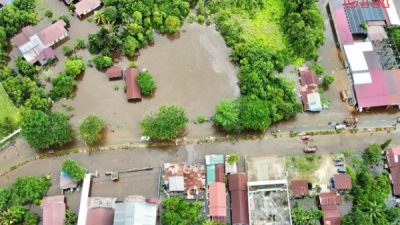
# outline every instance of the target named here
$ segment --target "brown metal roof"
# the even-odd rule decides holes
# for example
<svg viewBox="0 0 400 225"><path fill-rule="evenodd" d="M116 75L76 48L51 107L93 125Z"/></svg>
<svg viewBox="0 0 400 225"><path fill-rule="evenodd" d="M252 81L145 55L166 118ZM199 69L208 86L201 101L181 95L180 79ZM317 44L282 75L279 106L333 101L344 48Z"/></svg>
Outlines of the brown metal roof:
<svg viewBox="0 0 400 225"><path fill-rule="evenodd" d="M341 214L339 209L338 209L336 205L333 205L335 206L323 208L322 210L324 215L323 214L323 219L324 225L340 225L341 218Z"/></svg>
<svg viewBox="0 0 400 225"><path fill-rule="evenodd" d="M200 189L205 189L205 166L203 165L187 165L183 163L164 163L163 168L164 166L164 180L169 180L170 177L179 176L183 176L184 178L184 190L187 195L197 195Z"/></svg>
<svg viewBox="0 0 400 225"><path fill-rule="evenodd" d="M224 184L225 180L225 165L223 164L216 164L215 167L215 176L216 174L215 182L223 182Z"/></svg>
<svg viewBox="0 0 400 225"><path fill-rule="evenodd" d="M388 167L390 168L400 166L400 147L394 147L389 149L388 148L387 153Z"/></svg>
<svg viewBox="0 0 400 225"><path fill-rule="evenodd" d="M352 189L352 187L351 176L348 174L336 174L335 176L334 174L335 189L338 190L348 190Z"/></svg>
<svg viewBox="0 0 400 225"><path fill-rule="evenodd" d="M317 85L318 83L318 78L315 72L309 68L307 67L300 67L299 70L301 82L301 85L309 85L313 84Z"/></svg>
<svg viewBox="0 0 400 225"><path fill-rule="evenodd" d="M309 195L308 182L305 180L292 180L291 183L292 191L292 195L295 197L300 197L304 196Z"/></svg>
<svg viewBox="0 0 400 225"><path fill-rule="evenodd" d="M114 215L114 209L112 208L100 207L98 208L90 208L89 210L88 208L86 225L113 225Z"/></svg>
<svg viewBox="0 0 400 225"><path fill-rule="evenodd" d="M126 90L126 95L128 100L134 100L141 99L141 95L140 88L136 80L136 76L137 77L139 73L139 69L137 68L129 68L125 70L125 74Z"/></svg>
<svg viewBox="0 0 400 225"><path fill-rule="evenodd" d="M247 181L248 179L246 174L242 173L237 173L229 175L229 186L231 202L231 222L233 225L244 224L249 224L248 198L247 193Z"/></svg>
<svg viewBox="0 0 400 225"><path fill-rule="evenodd" d="M106 72L106 75L107 73L109 79L123 78L122 77L122 71L121 67L114 66L109 68L108 68Z"/></svg>
<svg viewBox="0 0 400 225"><path fill-rule="evenodd" d="M339 194L338 196L336 192L332 192L328 193L321 193L319 196L320 204L321 206L332 205L336 205L340 204L341 200Z"/></svg>

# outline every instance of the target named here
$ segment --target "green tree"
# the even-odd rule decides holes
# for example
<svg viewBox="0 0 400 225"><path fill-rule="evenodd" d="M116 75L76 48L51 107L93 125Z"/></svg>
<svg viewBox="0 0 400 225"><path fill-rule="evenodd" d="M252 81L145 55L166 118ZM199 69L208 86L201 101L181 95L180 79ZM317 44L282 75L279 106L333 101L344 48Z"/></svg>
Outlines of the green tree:
<svg viewBox="0 0 400 225"><path fill-rule="evenodd" d="M0 216L0 225L4 225L19 224L23 223L24 221L25 216L28 211L27 207L19 205L14 205L9 208L1 213Z"/></svg>
<svg viewBox="0 0 400 225"><path fill-rule="evenodd" d="M0 212L7 208L9 202L11 198L12 193L11 189L5 188L1 189L0 190Z"/></svg>
<svg viewBox="0 0 400 225"><path fill-rule="evenodd" d="M173 225L185 224L196 225L201 225L204 220L201 213L202 207L201 203L196 201L192 203L186 200L179 197L173 196L175 197L169 197L164 199L162 203L163 211L161 217L164 224Z"/></svg>
<svg viewBox="0 0 400 225"><path fill-rule="evenodd" d="M158 111L158 112L147 115L141 123L141 125L144 135L157 140L171 140L177 137L179 133L181 133L188 121L187 116L183 108L178 106L172 105L166 106L161 106Z"/></svg>
<svg viewBox="0 0 400 225"><path fill-rule="evenodd" d="M18 56L15 61L17 70L20 73L24 76L27 76L31 78L37 75L38 75L38 71L36 67L30 63L26 61L26 60L19 56Z"/></svg>
<svg viewBox="0 0 400 225"><path fill-rule="evenodd" d="M118 33L114 30L110 30L110 31L103 28L101 28L99 32L95 34L90 34L89 37L89 41L88 48L90 53L93 54L102 54L107 56L111 56L113 52L118 52L121 50L122 46L122 41Z"/></svg>
<svg viewBox="0 0 400 225"><path fill-rule="evenodd" d="M230 131L238 131L241 129L240 122L239 113L240 111L238 101L234 100L222 100L216 107L216 113L214 119L215 124L225 130Z"/></svg>
<svg viewBox="0 0 400 225"><path fill-rule="evenodd" d="M0 22L1 26L5 29L6 33L9 38L16 34L18 30L19 30L25 26L32 24L35 24L37 21L36 16L37 15L33 12L22 10L18 8L13 4L9 4L4 7L0 11Z"/></svg>
<svg viewBox="0 0 400 225"><path fill-rule="evenodd" d="M85 49L86 47L86 45L85 40L81 39L76 39L73 45L74 47L74 49Z"/></svg>
<svg viewBox="0 0 400 225"><path fill-rule="evenodd" d="M99 55L95 57L93 61L97 69L100 70L108 68L112 66L113 65L113 61L111 57L100 55Z"/></svg>
<svg viewBox="0 0 400 225"><path fill-rule="evenodd" d="M7 47L8 43L7 35L5 30L4 27L0 26L0 49L5 49L3 48Z"/></svg>
<svg viewBox="0 0 400 225"><path fill-rule="evenodd" d="M125 54L125 55L129 57L133 57L134 56L136 51L139 47L140 46L138 41L133 37L131 36L127 36L124 41L123 46Z"/></svg>
<svg viewBox="0 0 400 225"><path fill-rule="evenodd" d="M242 128L251 130L260 131L266 130L270 125L272 123L268 105L266 102L256 98L242 97L240 100L240 104L239 108L240 108L239 118Z"/></svg>
<svg viewBox="0 0 400 225"><path fill-rule="evenodd" d="M165 20L165 32L170 33L170 34L178 32L181 26L181 22L179 18L175 16L168 16Z"/></svg>
<svg viewBox="0 0 400 225"><path fill-rule="evenodd" d="M381 149L383 150L387 150L386 149L390 144L392 141L392 139L390 139L386 140L381 146Z"/></svg>
<svg viewBox="0 0 400 225"><path fill-rule="evenodd" d="M45 12L45 16L49 18L51 18L53 15L53 13L51 9L47 9Z"/></svg>
<svg viewBox="0 0 400 225"><path fill-rule="evenodd" d="M68 27L70 25L70 21L68 16L66 15L61 15L59 18L59 20L63 20L66 24Z"/></svg>
<svg viewBox="0 0 400 225"><path fill-rule="evenodd" d="M13 3L15 6L21 10L28 11L33 11L35 9L36 5L36 1L34 0L14 0Z"/></svg>
<svg viewBox="0 0 400 225"><path fill-rule="evenodd" d="M292 218L293 222L293 225L315 225L319 224L319 219L323 216L323 212L315 209L305 210L299 206L301 205L296 204L294 208L291 211Z"/></svg>
<svg viewBox="0 0 400 225"><path fill-rule="evenodd" d="M233 165L239 162L240 160L240 155L236 153L231 153L233 154L229 154L227 161L230 165Z"/></svg>
<svg viewBox="0 0 400 225"><path fill-rule="evenodd" d="M35 148L39 149L48 148L52 146L61 146L66 143L70 142L72 139L72 131L70 126L68 117L61 113L53 113L47 114L41 111L35 110L31 110L24 113L22 117L21 126L21 133L30 144Z"/></svg>
<svg viewBox="0 0 400 225"><path fill-rule="evenodd" d="M90 145L93 144L100 139L102 130L104 129L104 123L101 118L95 115L90 115L84 119L79 128L81 137L84 141L85 143Z"/></svg>
<svg viewBox="0 0 400 225"><path fill-rule="evenodd" d="M364 162L368 165L378 165L381 160L381 148L379 144L372 144L368 146L363 155Z"/></svg>
<svg viewBox="0 0 400 225"><path fill-rule="evenodd" d="M76 225L77 223L78 218L76 214L75 215L74 211L69 208L67 208L66 213L66 217L64 223L66 225Z"/></svg>
<svg viewBox="0 0 400 225"><path fill-rule="evenodd" d="M74 48L70 47L72 46L64 45L62 48L62 50L64 54L64 55L68 56L74 53Z"/></svg>
<svg viewBox="0 0 400 225"><path fill-rule="evenodd" d="M323 84L328 85L332 84L334 81L334 77L331 75L325 75L323 78Z"/></svg>
<svg viewBox="0 0 400 225"><path fill-rule="evenodd" d="M55 101L57 101L62 98L69 98L73 96L73 90L76 85L76 81L72 77L68 76L64 73L60 73L57 77L52 80L52 84L53 86L51 90L50 91L50 97Z"/></svg>
<svg viewBox="0 0 400 225"><path fill-rule="evenodd" d="M136 79L139 85L141 93L144 95L151 95L155 89L156 87L156 83L152 75L147 71L144 71L140 72Z"/></svg>
<svg viewBox="0 0 400 225"><path fill-rule="evenodd" d="M72 178L74 182L79 182L83 180L86 174L86 169L80 165L75 161L71 159L68 159L64 161L62 165L62 171L70 175Z"/></svg>
<svg viewBox="0 0 400 225"><path fill-rule="evenodd" d="M0 69L1 69L7 66L9 60L8 53L1 48L1 45L0 47Z"/></svg>
<svg viewBox="0 0 400 225"><path fill-rule="evenodd" d="M116 19L117 19L118 13L116 7L112 6L109 6L105 8L103 13L104 17L104 20L109 23L115 23Z"/></svg>
<svg viewBox="0 0 400 225"><path fill-rule="evenodd" d="M64 68L66 75L73 77L74 79L85 70L85 66L81 58L68 58L64 65Z"/></svg>
<svg viewBox="0 0 400 225"><path fill-rule="evenodd" d="M39 205L42 198L46 195L50 188L51 184L50 177L23 176L19 177L18 178L13 182L12 187L12 196L11 198L13 203L22 204L26 204L33 203Z"/></svg>
<svg viewBox="0 0 400 225"><path fill-rule="evenodd" d="M32 95L25 101L23 106L28 109L35 110L39 110L45 112L46 112L51 108L52 104L47 97L42 91L38 91L38 92Z"/></svg>

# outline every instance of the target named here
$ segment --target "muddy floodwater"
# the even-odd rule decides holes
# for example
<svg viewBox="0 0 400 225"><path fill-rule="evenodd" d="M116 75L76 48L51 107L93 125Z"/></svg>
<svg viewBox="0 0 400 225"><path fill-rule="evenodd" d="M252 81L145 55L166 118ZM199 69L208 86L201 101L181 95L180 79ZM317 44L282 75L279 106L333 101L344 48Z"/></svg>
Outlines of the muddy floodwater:
<svg viewBox="0 0 400 225"><path fill-rule="evenodd" d="M236 76L237 69L229 60L230 49L226 45L223 39L213 26L208 26L196 24L185 24L178 38L170 39L166 36L160 35L155 35L155 41L153 45L141 50L137 62L139 69L147 68L155 78L157 85L157 89L152 97L144 98L139 102L133 103L127 102L124 91L125 84L122 80L109 81L105 74L93 68L87 67L83 75L79 77L75 98L70 100L62 100L55 104L55 109L72 114L71 123L76 129L85 117L94 113L104 119L107 127L102 144L122 143L139 140L142 133L140 129L140 121L149 113L157 110L160 106L168 104L176 104L184 107L190 120L184 134L192 138L203 137L215 134L211 123L197 124L193 123L197 116L202 115L209 119L214 114L216 104L224 98L232 98L239 95ZM69 39L61 44L70 45L78 38L87 40L88 33L95 33L99 29L94 23L87 19L81 21L71 16L71 24L69 31ZM56 66L51 67L44 76L54 77L63 70L63 66L66 58L62 53L62 47L58 46L56 50L59 61ZM67 14L67 7L58 1L44 1L41 6L52 8L55 15ZM123 56L117 64L125 68L129 66L129 60ZM87 62L91 57L87 50L77 52ZM47 26L48 21L44 19L36 28ZM47 88L52 87L47 82Z"/></svg>

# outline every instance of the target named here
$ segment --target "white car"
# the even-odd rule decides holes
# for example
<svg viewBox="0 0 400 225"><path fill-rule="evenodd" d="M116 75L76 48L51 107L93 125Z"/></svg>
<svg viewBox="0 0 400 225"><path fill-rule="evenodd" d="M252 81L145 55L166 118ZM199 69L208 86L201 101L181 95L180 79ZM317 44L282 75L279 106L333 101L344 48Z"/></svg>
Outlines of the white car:
<svg viewBox="0 0 400 225"><path fill-rule="evenodd" d="M346 125L340 124L338 125L336 125L335 128L337 130L342 130L346 128Z"/></svg>

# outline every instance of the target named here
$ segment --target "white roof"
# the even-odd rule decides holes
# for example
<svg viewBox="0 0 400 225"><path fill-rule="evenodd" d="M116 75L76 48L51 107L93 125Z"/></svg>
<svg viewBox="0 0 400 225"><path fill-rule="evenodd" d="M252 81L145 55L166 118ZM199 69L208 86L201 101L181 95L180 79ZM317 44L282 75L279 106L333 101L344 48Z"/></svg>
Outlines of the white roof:
<svg viewBox="0 0 400 225"><path fill-rule="evenodd" d="M130 200L123 203L117 203L115 206L114 225L155 225L157 220L157 210L158 206L156 204L148 203L143 200Z"/></svg>
<svg viewBox="0 0 400 225"><path fill-rule="evenodd" d="M319 93L316 92L314 93L307 94L307 98L309 106L311 111L321 111L322 109L322 107Z"/></svg>
<svg viewBox="0 0 400 225"><path fill-rule="evenodd" d="M372 81L371 74L368 72L361 72L357 73L353 73L353 80L355 85L365 84L369 84L373 82Z"/></svg>
<svg viewBox="0 0 400 225"><path fill-rule="evenodd" d="M344 48L347 60L350 65L350 67L353 72L358 71L367 71L368 69L368 65L365 58L363 53L366 52L373 51L373 47L371 42L369 41L365 41L367 42L356 42L350 45L344 45Z"/></svg>
<svg viewBox="0 0 400 225"><path fill-rule="evenodd" d="M390 21L392 25L400 25L400 21L396 8L395 3L394 5L394 0L388 0L389 6L386 10ZM398 5L397 7L399 7Z"/></svg>
<svg viewBox="0 0 400 225"><path fill-rule="evenodd" d="M184 177L182 176L174 176L170 177L168 182L169 184L169 191L184 191Z"/></svg>

